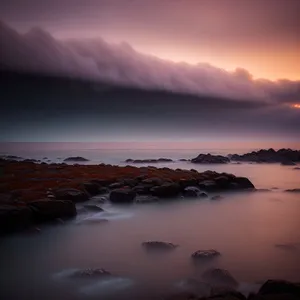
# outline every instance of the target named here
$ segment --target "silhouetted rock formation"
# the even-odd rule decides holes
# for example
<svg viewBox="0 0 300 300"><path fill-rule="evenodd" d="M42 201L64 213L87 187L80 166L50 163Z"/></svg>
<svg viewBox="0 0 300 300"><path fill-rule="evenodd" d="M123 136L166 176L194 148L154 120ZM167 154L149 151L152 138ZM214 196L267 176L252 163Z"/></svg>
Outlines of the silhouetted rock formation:
<svg viewBox="0 0 300 300"><path fill-rule="evenodd" d="M66 162L85 162L90 160L87 159L82 157L76 156L78 157L69 157L63 160Z"/></svg>
<svg viewBox="0 0 300 300"><path fill-rule="evenodd" d="M124 162L131 163L164 163L173 162L173 160L172 159L164 158L161 158L157 159L135 159L137 160L132 159L128 159Z"/></svg>
<svg viewBox="0 0 300 300"><path fill-rule="evenodd" d="M195 158L191 159L192 164L193 163L204 164L225 164L230 162L229 158L224 156L218 155L204 154L200 154Z"/></svg>

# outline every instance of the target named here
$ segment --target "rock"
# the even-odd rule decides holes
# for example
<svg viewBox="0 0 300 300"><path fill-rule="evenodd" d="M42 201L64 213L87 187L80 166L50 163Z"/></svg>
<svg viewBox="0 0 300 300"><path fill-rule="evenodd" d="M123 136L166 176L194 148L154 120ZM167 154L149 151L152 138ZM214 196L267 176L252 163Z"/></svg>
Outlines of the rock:
<svg viewBox="0 0 300 300"><path fill-rule="evenodd" d="M286 166L292 166L296 165L296 163L291 161L285 161L281 162L281 165Z"/></svg>
<svg viewBox="0 0 300 300"><path fill-rule="evenodd" d="M120 189L120 188L124 187L124 183L122 182L116 182L111 184L107 187L112 190L116 189Z"/></svg>
<svg viewBox="0 0 300 300"><path fill-rule="evenodd" d="M126 203L131 203L135 200L136 194L136 192L131 189L127 188L122 188L124 189L116 189L112 191L111 192L109 198L112 203L117 203L121 204Z"/></svg>
<svg viewBox="0 0 300 300"><path fill-rule="evenodd" d="M178 196L180 192L180 187L178 184L174 183L165 183L164 185L158 186L153 187L150 191L153 196L156 196L162 198L169 198Z"/></svg>
<svg viewBox="0 0 300 300"><path fill-rule="evenodd" d="M216 182L213 180L205 180L200 182L199 181L199 185L200 189L201 189L205 191L214 191L218 190L218 188Z"/></svg>
<svg viewBox="0 0 300 300"><path fill-rule="evenodd" d="M179 161L186 162L186 161L190 161L190 159L186 159L182 158L183 159L179 159Z"/></svg>
<svg viewBox="0 0 300 300"><path fill-rule="evenodd" d="M190 187L186 187L183 192L183 196L185 197L198 198L205 198L209 196L198 188L197 187L189 186Z"/></svg>
<svg viewBox="0 0 300 300"><path fill-rule="evenodd" d="M104 269L100 268L101 269L96 269L93 268L89 269L77 270L70 274L69 278L80 279L93 279L93 278L97 279L101 278L100 279L112 276L112 274Z"/></svg>
<svg viewBox="0 0 300 300"><path fill-rule="evenodd" d="M180 289L185 291L190 292L198 296L199 297L207 297L211 295L211 285L193 278L190 278L180 281L178 285Z"/></svg>
<svg viewBox="0 0 300 300"><path fill-rule="evenodd" d="M92 204L89 204L82 206L85 207L83 208L89 211L99 212L103 212L104 211L100 206Z"/></svg>
<svg viewBox="0 0 300 300"><path fill-rule="evenodd" d="M234 290L226 288L218 287L213 287L211 291L211 297L207 298L207 299L216 300L246 300L247 298L242 294Z"/></svg>
<svg viewBox="0 0 300 300"><path fill-rule="evenodd" d="M287 192L296 193L300 193L300 188L295 188L297 189L290 189L284 190Z"/></svg>
<svg viewBox="0 0 300 300"><path fill-rule="evenodd" d="M77 189L67 188L63 188L55 190L54 189L53 193L56 199L59 200L69 200L75 202L75 203L79 202L83 202L89 200L89 195L85 192L81 191Z"/></svg>
<svg viewBox="0 0 300 300"><path fill-rule="evenodd" d="M227 270L217 268L215 269L209 269L203 273L202 278L204 281L213 285L223 287L234 288L238 287L238 283L234 278Z"/></svg>
<svg viewBox="0 0 300 300"><path fill-rule="evenodd" d="M64 158L64 162L86 162L90 160L87 159L82 157L76 156L78 157L69 157L65 159Z"/></svg>
<svg viewBox="0 0 300 300"><path fill-rule="evenodd" d="M93 182L85 182L87 183L83 183L83 186L86 192L90 194L92 196L98 195L100 190L101 186L100 187L97 183Z"/></svg>
<svg viewBox="0 0 300 300"><path fill-rule="evenodd" d="M32 212L29 207L20 207L9 205L0 205L0 234L12 233L13 232L27 228L33 224Z"/></svg>
<svg viewBox="0 0 300 300"><path fill-rule="evenodd" d="M179 180L179 184L181 188L181 189L185 189L187 187L191 187L189 186L196 187L198 184L198 180L196 178L193 178L189 179L181 179Z"/></svg>
<svg viewBox="0 0 300 300"><path fill-rule="evenodd" d="M300 170L300 167L295 167L294 170Z"/></svg>
<svg viewBox="0 0 300 300"><path fill-rule="evenodd" d="M214 179L215 182L218 188L218 189L223 190L229 189L230 188L230 184L232 180L228 177L223 175L224 176L219 176Z"/></svg>
<svg viewBox="0 0 300 300"><path fill-rule="evenodd" d="M258 293L258 295L272 295L272 296L284 294L291 295L300 299L300 284L292 283L287 281L281 280L269 280L263 284L260 289Z"/></svg>
<svg viewBox="0 0 300 300"><path fill-rule="evenodd" d="M161 178L153 177L151 178L149 178L142 180L142 184L149 184L154 186L158 186L163 184L163 180Z"/></svg>
<svg viewBox="0 0 300 300"><path fill-rule="evenodd" d="M212 197L211 196L211 200L215 200L213 201L218 200L219 200L223 199L223 197L219 195L216 195Z"/></svg>
<svg viewBox="0 0 300 300"><path fill-rule="evenodd" d="M234 189L238 189L242 190L249 189L253 189L255 188L251 181L248 178L244 177L238 177L234 178L233 182L235 185L234 184Z"/></svg>
<svg viewBox="0 0 300 300"><path fill-rule="evenodd" d="M143 246L146 250L153 251L165 251L174 250L174 249L179 246L172 243L159 241L147 241L142 243L142 248Z"/></svg>
<svg viewBox="0 0 300 300"><path fill-rule="evenodd" d="M73 217L77 214L75 205L72 201L52 200L42 200L38 201L34 201L29 204L29 206L32 211L34 220L37 222L45 222L52 221L58 218L69 218Z"/></svg>
<svg viewBox="0 0 300 300"><path fill-rule="evenodd" d="M221 253L215 250L211 249L207 250L199 250L193 253L191 256L192 259L201 260L206 259L210 259L215 258L221 255Z"/></svg>
<svg viewBox="0 0 300 300"><path fill-rule="evenodd" d="M142 203L140 204L147 203L151 203L158 202L159 200L159 198L151 195L138 195L135 200L137 204L138 203Z"/></svg>
<svg viewBox="0 0 300 300"><path fill-rule="evenodd" d="M140 159L134 160L132 159L128 159L124 162L131 163L160 163L173 162L173 160L172 159L164 158L161 158L157 159Z"/></svg>
<svg viewBox="0 0 300 300"><path fill-rule="evenodd" d="M153 186L152 184L140 184L136 186L133 189L137 194L144 195L150 194L150 191Z"/></svg>
<svg viewBox="0 0 300 300"><path fill-rule="evenodd" d="M228 158L224 156L218 155L204 154L200 154L195 158L191 159L192 164L193 163L206 164L225 164L230 162L229 158Z"/></svg>
<svg viewBox="0 0 300 300"><path fill-rule="evenodd" d="M277 151L276 152L273 148L267 150L266 149L262 149L258 151L255 151L241 155L236 154L230 155L229 156L232 161L245 161L249 162L266 163L273 163L278 162L276 163L295 162L299 162L300 160L300 151L288 149L281 149Z"/></svg>

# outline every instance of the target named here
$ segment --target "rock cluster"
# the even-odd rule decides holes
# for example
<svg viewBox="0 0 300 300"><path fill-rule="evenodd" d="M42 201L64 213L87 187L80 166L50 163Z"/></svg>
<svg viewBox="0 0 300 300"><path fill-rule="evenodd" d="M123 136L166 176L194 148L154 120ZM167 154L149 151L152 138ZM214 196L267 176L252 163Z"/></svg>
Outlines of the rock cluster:
<svg viewBox="0 0 300 300"><path fill-rule="evenodd" d="M230 162L229 158L225 156L218 155L204 154L200 154L195 158L191 159L192 164L193 163L204 164L225 164Z"/></svg>
<svg viewBox="0 0 300 300"><path fill-rule="evenodd" d="M128 159L124 162L131 163L164 163L173 162L173 160L168 158L161 158L157 159Z"/></svg>

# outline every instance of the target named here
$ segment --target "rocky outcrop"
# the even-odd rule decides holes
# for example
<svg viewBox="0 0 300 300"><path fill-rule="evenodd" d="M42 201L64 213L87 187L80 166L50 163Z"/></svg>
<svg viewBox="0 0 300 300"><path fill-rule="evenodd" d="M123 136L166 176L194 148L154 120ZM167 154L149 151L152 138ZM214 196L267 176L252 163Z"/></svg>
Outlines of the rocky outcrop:
<svg viewBox="0 0 300 300"><path fill-rule="evenodd" d="M161 158L157 159L128 159L124 162L129 163L137 163L135 164L142 163L164 163L173 162L173 160L172 159L164 158Z"/></svg>
<svg viewBox="0 0 300 300"><path fill-rule="evenodd" d="M266 163L275 163L292 164L296 162L300 162L300 150L282 149L275 151L275 150L271 148L267 150L263 149L262 149L258 151L253 151L253 152L240 155L238 154L231 154L227 156L233 161L243 161L247 162Z"/></svg>
<svg viewBox="0 0 300 300"><path fill-rule="evenodd" d="M86 192L92 196L93 196L106 193L108 192L107 188L103 187L99 184L96 182L85 182L84 184L83 182L83 187Z"/></svg>
<svg viewBox="0 0 300 300"><path fill-rule="evenodd" d="M199 250L193 253L191 256L192 259L196 260L211 259L217 257L221 255L221 253L213 249L208 249L210 250Z"/></svg>
<svg viewBox="0 0 300 300"><path fill-rule="evenodd" d="M134 190L127 188L124 188L120 189L116 189L110 192L109 200L113 203L124 204L129 203L133 203L135 199L136 195L136 193Z"/></svg>
<svg viewBox="0 0 300 300"><path fill-rule="evenodd" d="M166 251L173 250L179 246L174 244L173 243L160 241L147 241L142 243L142 247L149 251Z"/></svg>
<svg viewBox="0 0 300 300"><path fill-rule="evenodd" d="M89 161L89 160L83 157L78 156L76 157L69 157L65 159L64 158L64 162L85 162Z"/></svg>
<svg viewBox="0 0 300 300"><path fill-rule="evenodd" d="M200 154L195 158L191 159L192 164L193 163L204 164L225 164L230 162L229 158L224 156L218 155L204 154Z"/></svg>
<svg viewBox="0 0 300 300"><path fill-rule="evenodd" d="M52 221L59 218L63 219L66 218L71 218L77 215L75 204L71 201L51 200L41 200L39 201L34 201L29 204L30 209L32 210L33 218L35 222L45 222Z"/></svg>
<svg viewBox="0 0 300 300"><path fill-rule="evenodd" d="M102 268L99 269L95 268L91 268L89 269L76 270L68 276L70 277L68 278L81 279L100 279L112 276L112 274L106 270Z"/></svg>

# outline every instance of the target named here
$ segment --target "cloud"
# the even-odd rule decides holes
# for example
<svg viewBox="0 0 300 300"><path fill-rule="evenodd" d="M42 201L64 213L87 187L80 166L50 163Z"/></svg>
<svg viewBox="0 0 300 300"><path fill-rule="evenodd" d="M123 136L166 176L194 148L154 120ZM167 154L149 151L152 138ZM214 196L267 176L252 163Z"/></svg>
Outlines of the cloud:
<svg viewBox="0 0 300 300"><path fill-rule="evenodd" d="M153 90L164 90L179 93L188 93L196 95L204 95L241 100L259 101L268 103L295 102L300 98L300 82L296 82L285 80L275 82L267 80L254 80L249 72L243 69L238 69L231 73L208 64L191 65L186 63L176 63L137 52L128 44L124 42L119 44L110 44L100 38L95 39L67 40L57 40L47 32L40 28L34 28L24 34L19 33L5 24L0 22L0 66L5 69L26 71L103 81L119 85L138 87Z"/></svg>

